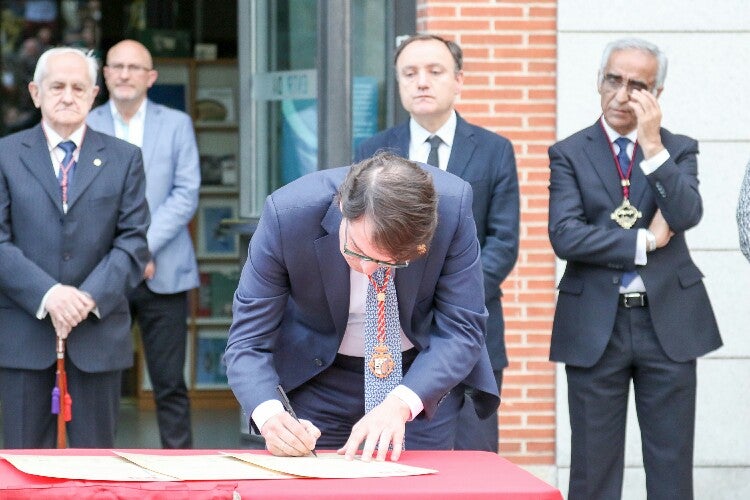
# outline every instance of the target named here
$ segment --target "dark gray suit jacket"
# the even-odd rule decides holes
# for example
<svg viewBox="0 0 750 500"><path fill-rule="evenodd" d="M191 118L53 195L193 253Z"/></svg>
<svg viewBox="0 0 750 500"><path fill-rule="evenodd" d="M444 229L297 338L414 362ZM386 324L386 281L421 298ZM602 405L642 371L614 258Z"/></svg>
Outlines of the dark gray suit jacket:
<svg viewBox="0 0 750 500"><path fill-rule="evenodd" d="M632 229L623 229L610 218L610 214L622 201L623 196L617 171L606 135L599 122L552 146L549 151L550 167L549 237L557 256L568 261L558 288L559 292L553 327L550 359L577 366L593 366L602 355L612 333L618 304L620 282L623 271L635 270L636 228L647 228L659 207L674 235L666 246L649 253L647 265L637 267L648 295L651 318L659 341L669 359L680 362L694 359L722 345L716 321L702 280L703 275L691 259L685 239L685 231L696 225L702 216L702 201L698 190L697 141L661 129L661 139L670 156L670 160L646 177L638 165L644 156L638 148L631 178L630 201L643 214Z"/></svg>
<svg viewBox="0 0 750 500"><path fill-rule="evenodd" d="M279 383L291 390L307 382L333 363L346 329L350 299L350 269L340 250L339 228L342 218L336 194L349 168L326 169L309 174L281 188L267 198L235 296L232 323L225 357L229 382L238 400L249 416L261 402L277 398L276 388ZM443 397L462 381L475 390L476 413L483 417L496 410L499 401L496 384L484 343L485 311L483 298L480 253L471 212L471 188L458 178L432 167L424 166L431 172L439 197L438 226L427 255L396 271L395 278L401 328L419 353L401 382L416 393L423 402L425 415L431 417Z"/></svg>
<svg viewBox="0 0 750 500"><path fill-rule="evenodd" d="M37 127L0 139L0 291L0 366L7 368L44 369L53 365L56 358L55 333L49 316L40 321L35 316L45 293L56 283L74 286L90 294L97 304L101 320L92 314L71 332L67 342L67 351L72 362L83 371L94 372L117 370L132 366L132 346L129 311L126 293L141 281L143 269L149 258L146 239L149 216L145 198L145 180L140 150L130 144L89 129L85 135L69 193L68 213L63 213L60 187L54 173L42 127Z"/></svg>
<svg viewBox="0 0 750 500"><path fill-rule="evenodd" d="M508 365L504 339L504 322L502 313L500 285L511 271L517 259L519 242L519 191L513 147L507 139L480 127L472 125L457 115L456 131L447 170L470 183L473 191L472 209L481 250L485 303L489 313L487 324L487 346L493 369L500 370ZM408 159L410 135L409 121L386 130L362 143L357 149L355 162L369 157L379 150L387 150Z"/></svg>

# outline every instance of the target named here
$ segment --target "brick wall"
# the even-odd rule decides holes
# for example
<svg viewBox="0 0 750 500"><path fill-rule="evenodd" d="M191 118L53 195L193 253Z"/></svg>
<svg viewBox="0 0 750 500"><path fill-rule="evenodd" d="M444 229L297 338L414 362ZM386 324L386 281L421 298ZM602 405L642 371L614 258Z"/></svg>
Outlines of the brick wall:
<svg viewBox="0 0 750 500"><path fill-rule="evenodd" d="M547 148L555 141L556 105L556 0L419 0L417 6L417 31L440 34L456 41L463 47L465 59L465 83L458 109L466 120L506 136L513 142L517 159L521 196L521 238L519 258L515 268L502 286L506 331L505 336L511 366L505 371L500 412L500 454L519 465L546 465L555 463L555 390L554 365L547 361L554 302L555 260L547 237L548 175Z"/></svg>

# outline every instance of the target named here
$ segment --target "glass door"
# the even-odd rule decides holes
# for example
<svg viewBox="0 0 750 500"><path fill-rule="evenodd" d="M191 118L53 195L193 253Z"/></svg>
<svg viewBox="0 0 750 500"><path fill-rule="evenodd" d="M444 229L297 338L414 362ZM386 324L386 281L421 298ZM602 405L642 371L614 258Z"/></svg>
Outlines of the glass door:
<svg viewBox="0 0 750 500"><path fill-rule="evenodd" d="M251 3L252 47L251 100L252 150L249 157L253 172L253 211L259 211L263 198L276 188L317 169L317 76L316 65L317 43L317 3L306 0L260 0Z"/></svg>
<svg viewBox="0 0 750 500"><path fill-rule="evenodd" d="M240 88L240 216L249 218L258 217L265 197L276 188L315 170L349 164L358 144L401 117L393 111L396 100L392 60L396 39L405 24L413 25L415 0L389 0L379 1L357 0L258 0L251 2L238 1Z"/></svg>

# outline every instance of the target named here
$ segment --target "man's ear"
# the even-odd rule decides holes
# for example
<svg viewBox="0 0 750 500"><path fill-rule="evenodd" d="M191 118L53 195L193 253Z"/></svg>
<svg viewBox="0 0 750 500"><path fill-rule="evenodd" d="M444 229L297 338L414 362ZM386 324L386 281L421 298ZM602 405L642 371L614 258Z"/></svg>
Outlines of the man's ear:
<svg viewBox="0 0 750 500"><path fill-rule="evenodd" d="M31 96L33 102L36 108L40 108L41 102L40 104L39 99L40 89L33 80L28 84L28 89Z"/></svg>

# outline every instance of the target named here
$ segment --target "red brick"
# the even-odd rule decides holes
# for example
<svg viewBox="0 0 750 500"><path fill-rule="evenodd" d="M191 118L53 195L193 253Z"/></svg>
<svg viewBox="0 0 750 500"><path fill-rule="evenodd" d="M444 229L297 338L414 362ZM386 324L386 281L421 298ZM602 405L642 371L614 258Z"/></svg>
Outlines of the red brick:
<svg viewBox="0 0 750 500"><path fill-rule="evenodd" d="M543 7L531 6L529 10L529 17L539 19L543 18L547 18L556 19L557 13L557 9L554 7Z"/></svg>
<svg viewBox="0 0 750 500"><path fill-rule="evenodd" d="M555 443L553 439L552 441L538 442L534 442L534 441L526 443L526 447L527 451L534 453L545 452L553 452L555 449Z"/></svg>
<svg viewBox="0 0 750 500"><path fill-rule="evenodd" d="M490 31L492 24L490 20L482 19L474 19L470 20L458 19L452 19L448 20L440 19L430 19L427 24L430 32L457 31Z"/></svg>
<svg viewBox="0 0 750 500"><path fill-rule="evenodd" d="M556 46L557 38L555 34L530 34L528 38L528 45L535 45Z"/></svg>
<svg viewBox="0 0 750 500"><path fill-rule="evenodd" d="M492 25L492 29L495 31L508 31L512 32L519 31L525 32L540 31L547 31L554 32L556 28L556 19L543 19L535 20L495 20Z"/></svg>

